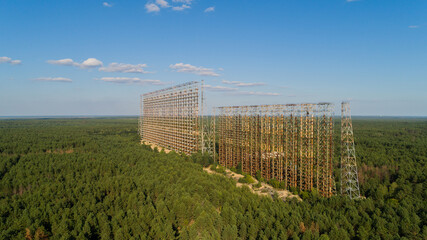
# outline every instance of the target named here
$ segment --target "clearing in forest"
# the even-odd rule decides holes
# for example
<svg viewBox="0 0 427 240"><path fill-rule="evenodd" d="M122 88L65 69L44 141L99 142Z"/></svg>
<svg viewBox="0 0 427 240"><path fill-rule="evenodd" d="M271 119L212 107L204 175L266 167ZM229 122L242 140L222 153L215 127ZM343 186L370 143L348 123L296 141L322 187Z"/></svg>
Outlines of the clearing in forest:
<svg viewBox="0 0 427 240"><path fill-rule="evenodd" d="M228 169L225 169L225 174L222 174L215 171L211 170L211 166L210 166L203 168L205 172L206 172L210 174L217 174L226 177L231 178L236 181L236 186L239 187L246 186L250 189L252 193L262 196L267 196L271 198L273 197L276 192L278 196L278 197L284 201L285 201L289 198L295 198L299 201L303 201L302 200L298 195L294 195L294 194L287 190L280 189L276 189L266 183L260 182L260 187L259 185L259 181L254 178L251 178L255 181L252 183L243 183L239 182L239 179L246 177L245 176L241 174L235 173ZM259 187L255 187L258 185Z"/></svg>

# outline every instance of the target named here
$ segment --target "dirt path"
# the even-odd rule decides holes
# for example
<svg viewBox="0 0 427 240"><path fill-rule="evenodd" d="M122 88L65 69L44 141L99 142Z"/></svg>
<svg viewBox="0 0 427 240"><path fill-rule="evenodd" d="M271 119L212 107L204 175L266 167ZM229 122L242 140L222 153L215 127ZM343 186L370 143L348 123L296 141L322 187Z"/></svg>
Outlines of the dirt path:
<svg viewBox="0 0 427 240"><path fill-rule="evenodd" d="M292 194L290 191L286 190L279 189L275 189L271 186L265 183L261 182L261 187L257 188L253 186L259 183L257 179L253 178L255 182L251 184L249 183L239 183L238 181L239 179L245 177L241 174L238 174L229 170L230 169L225 169L226 173L225 175L219 173L215 171L211 171L210 166L202 169L208 173L211 174L215 174L231 178L236 181L236 186L239 187L246 186L255 194L262 196L267 196L271 198L276 192L278 194L279 198L285 201L289 198L295 198L299 200L299 202L303 200L297 195Z"/></svg>
<svg viewBox="0 0 427 240"><path fill-rule="evenodd" d="M168 153L172 151L167 149L156 145L156 144L146 141L141 140L141 142L139 143L144 144L150 146L153 151L157 146L157 148L160 153L163 149L165 153Z"/></svg>

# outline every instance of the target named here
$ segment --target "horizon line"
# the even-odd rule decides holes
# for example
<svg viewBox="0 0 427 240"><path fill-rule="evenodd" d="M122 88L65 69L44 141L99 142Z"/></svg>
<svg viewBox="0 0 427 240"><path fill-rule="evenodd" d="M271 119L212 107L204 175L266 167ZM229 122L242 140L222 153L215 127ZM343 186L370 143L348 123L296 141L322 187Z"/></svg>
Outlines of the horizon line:
<svg viewBox="0 0 427 240"><path fill-rule="evenodd" d="M31 119L52 118L92 118L113 117L138 117L141 115L133 115L129 114L129 115L124 114L120 115L81 115L75 114L77 115L8 115L0 116L0 119L4 119L23 118ZM405 115L353 115L350 117L355 117L360 118L358 117L383 118L427 118L427 115L423 116ZM341 117L341 115L333 115L333 117ZM212 114L206 114L208 115L203 115L206 116L212 116Z"/></svg>

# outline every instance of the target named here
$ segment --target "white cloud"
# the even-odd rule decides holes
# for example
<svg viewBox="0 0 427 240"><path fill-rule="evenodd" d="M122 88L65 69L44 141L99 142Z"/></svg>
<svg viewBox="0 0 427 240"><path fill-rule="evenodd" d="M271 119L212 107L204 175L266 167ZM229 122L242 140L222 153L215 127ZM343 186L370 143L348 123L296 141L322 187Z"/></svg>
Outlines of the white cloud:
<svg viewBox="0 0 427 240"><path fill-rule="evenodd" d="M100 67L104 64L101 61L95 58L88 58L88 59L84 61L84 62L79 65L79 67L84 68L91 68Z"/></svg>
<svg viewBox="0 0 427 240"><path fill-rule="evenodd" d="M171 0L174 2L183 3L187 4L191 4L193 0Z"/></svg>
<svg viewBox="0 0 427 240"><path fill-rule="evenodd" d="M79 64L73 61L73 60L68 58L68 59L52 60L50 60L46 61L50 64L58 65L71 66L76 66Z"/></svg>
<svg viewBox="0 0 427 240"><path fill-rule="evenodd" d="M257 86L261 86L266 85L266 84L262 82L254 83L247 83L236 81L234 81L222 80L222 83L227 84L234 85L238 87L242 87Z"/></svg>
<svg viewBox="0 0 427 240"><path fill-rule="evenodd" d="M207 8L203 11L206 12L214 12L215 11L215 7L212 6Z"/></svg>
<svg viewBox="0 0 427 240"><path fill-rule="evenodd" d="M233 88L222 86L218 86L204 85L204 88L208 90L215 91L225 91L227 92L232 91L236 91L237 89L238 88Z"/></svg>
<svg viewBox="0 0 427 240"><path fill-rule="evenodd" d="M10 64L17 65L22 63L22 61L20 60L12 60L11 59Z"/></svg>
<svg viewBox="0 0 427 240"><path fill-rule="evenodd" d="M165 8L169 7L169 3L167 1L163 0L156 0L156 4L163 8Z"/></svg>
<svg viewBox="0 0 427 240"><path fill-rule="evenodd" d="M103 64L101 61L95 58L89 58L80 64L81 63L75 62L71 59L67 58L68 59L52 60L51 60L46 61L50 64L68 66L74 66L82 68L93 68L102 66Z"/></svg>
<svg viewBox="0 0 427 240"><path fill-rule="evenodd" d="M202 76L219 76L219 74L214 72L213 69L202 67L198 67L188 64L181 63L177 63L175 64L171 64L169 67L172 69L176 70L177 72L181 72L190 73Z"/></svg>
<svg viewBox="0 0 427 240"><path fill-rule="evenodd" d="M7 57L3 56L5 57L0 57L0 63L6 63L11 61L11 58Z"/></svg>
<svg viewBox="0 0 427 240"><path fill-rule="evenodd" d="M110 72L132 73L150 73L142 69L148 66L145 64L136 64L136 65L121 63L112 63L107 66L109 67L103 67L99 68L99 71Z"/></svg>
<svg viewBox="0 0 427 240"><path fill-rule="evenodd" d="M156 4L152 3L147 3L145 6L146 9L148 13L153 12L159 12L160 10L160 9Z"/></svg>
<svg viewBox="0 0 427 240"><path fill-rule="evenodd" d="M95 58L89 58L84 61L81 63L76 62L71 59L67 58L68 59L52 60L51 60L46 61L50 64L68 66L73 66L78 67L84 69L97 68L99 67L98 71L109 72L132 73L151 73L143 69L147 67L147 64L136 64L116 63L114 62L109 64L108 66L103 67L103 62Z"/></svg>
<svg viewBox="0 0 427 240"><path fill-rule="evenodd" d="M279 96L282 94L277 93L267 92L249 91L238 91L238 88L227 87L223 86L216 86L206 85L203 87L207 90L211 91L224 92L228 92L228 94L235 95L246 95L265 96Z"/></svg>
<svg viewBox="0 0 427 240"><path fill-rule="evenodd" d="M112 4L107 2L103 2L103 6L108 7L112 7Z"/></svg>
<svg viewBox="0 0 427 240"><path fill-rule="evenodd" d="M188 5L184 4L182 6L178 6L172 7L172 10L177 11L181 11L185 9L192 8Z"/></svg>
<svg viewBox="0 0 427 240"><path fill-rule="evenodd" d="M34 80L39 81L56 82L72 82L72 80L68 78L60 77L39 77L41 78L37 78Z"/></svg>
<svg viewBox="0 0 427 240"><path fill-rule="evenodd" d="M124 77L103 77L100 79L96 79L94 80L99 80L107 82L122 84L136 84L147 85L145 84L154 85L162 85L167 84L159 80L145 79L136 78Z"/></svg>
<svg viewBox="0 0 427 240"><path fill-rule="evenodd" d="M276 93L266 92L262 92L246 91L240 91L235 94L244 95L248 95L265 96L279 96L282 94Z"/></svg>
<svg viewBox="0 0 427 240"><path fill-rule="evenodd" d="M419 26L417 25L412 25L408 26L408 28L415 29L415 28L419 28Z"/></svg>
<svg viewBox="0 0 427 240"><path fill-rule="evenodd" d="M4 56L2 57L0 57L0 64L3 63L9 63L13 65L21 64L23 62L20 60L12 60L12 58Z"/></svg>
<svg viewBox="0 0 427 240"><path fill-rule="evenodd" d="M193 0L172 0L172 2L171 2L167 0L148 0L148 1L145 6L146 9L148 13L153 12L160 12L161 8L170 8L170 6L173 11L183 11L183 10L191 8L191 3L192 5Z"/></svg>

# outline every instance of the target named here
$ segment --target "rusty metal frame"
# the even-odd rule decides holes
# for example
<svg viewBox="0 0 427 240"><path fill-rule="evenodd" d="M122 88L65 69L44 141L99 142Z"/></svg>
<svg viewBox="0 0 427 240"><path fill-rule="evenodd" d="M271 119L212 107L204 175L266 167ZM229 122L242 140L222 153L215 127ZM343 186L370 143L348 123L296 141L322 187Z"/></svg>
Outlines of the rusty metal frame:
<svg viewBox="0 0 427 240"><path fill-rule="evenodd" d="M218 163L229 168L241 165L242 171L254 176L259 172L265 180L275 179L284 183L286 188L292 187L307 191L316 188L324 197L331 197L333 188L332 168L333 146L333 123L332 119L333 105L329 103L307 104L265 105L221 107L217 108L218 116L218 128L219 142Z"/></svg>
<svg viewBox="0 0 427 240"><path fill-rule="evenodd" d="M203 92L203 82L194 81L141 95L141 113L139 122L141 141L147 144L174 151L187 154L191 154L199 150L206 151L206 146L205 140L211 137L205 133L203 110L204 99ZM206 144L212 146L211 142Z"/></svg>

